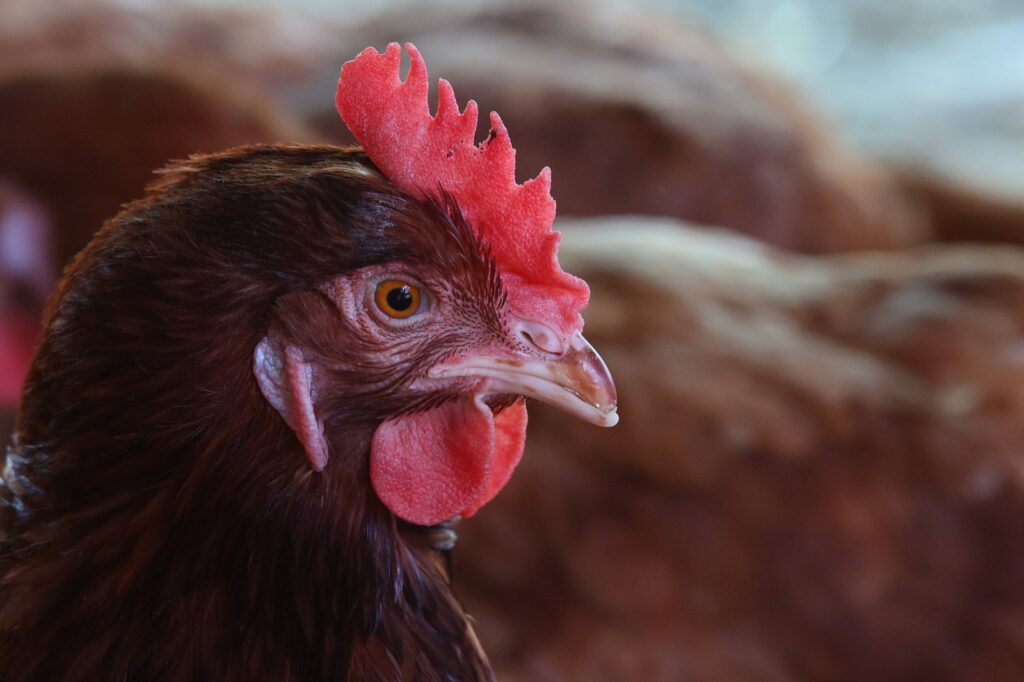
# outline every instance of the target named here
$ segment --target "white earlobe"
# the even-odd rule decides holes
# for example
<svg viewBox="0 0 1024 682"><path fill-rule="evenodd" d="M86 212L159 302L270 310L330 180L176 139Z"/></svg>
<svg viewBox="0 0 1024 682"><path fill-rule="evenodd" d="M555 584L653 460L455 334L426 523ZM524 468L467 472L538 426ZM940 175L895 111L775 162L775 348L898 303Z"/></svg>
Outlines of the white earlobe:
<svg viewBox="0 0 1024 682"><path fill-rule="evenodd" d="M254 353L254 372L259 386L265 398L280 414L289 427L293 429L304 448L310 464L314 470L320 471L325 467L328 459L328 447L324 435L323 423L315 415L314 404L312 367L303 357L302 353L296 346L275 344L269 337L264 337L257 346Z"/></svg>

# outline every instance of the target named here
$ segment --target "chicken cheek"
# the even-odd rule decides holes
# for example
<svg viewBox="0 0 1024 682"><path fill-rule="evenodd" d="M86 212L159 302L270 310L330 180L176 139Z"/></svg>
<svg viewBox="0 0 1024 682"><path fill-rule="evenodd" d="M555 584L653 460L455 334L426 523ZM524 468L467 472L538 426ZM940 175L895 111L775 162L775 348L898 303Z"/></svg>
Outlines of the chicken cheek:
<svg viewBox="0 0 1024 682"><path fill-rule="evenodd" d="M423 412L388 420L379 426L374 435L371 452L371 480L378 497L397 516L407 521L422 525L436 524L457 515L470 516L494 496L507 482L522 455L526 424L526 412L523 404L516 404L495 416L478 394Z"/></svg>

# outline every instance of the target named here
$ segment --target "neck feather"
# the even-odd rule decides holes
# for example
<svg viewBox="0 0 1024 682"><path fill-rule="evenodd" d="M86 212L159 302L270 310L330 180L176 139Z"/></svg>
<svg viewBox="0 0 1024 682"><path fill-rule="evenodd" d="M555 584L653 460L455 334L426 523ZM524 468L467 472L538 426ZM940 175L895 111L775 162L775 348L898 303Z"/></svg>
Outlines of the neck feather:
<svg viewBox="0 0 1024 682"><path fill-rule="evenodd" d="M11 451L4 490L7 534L0 555L0 640L9 643L0 654L0 678L72 679L73 671L92 670L99 678L147 680L189 678L254 680L425 679L439 678L486 679L489 673L462 612L449 589L445 568L426 530L403 525L372 494L367 470L369 431L338 433L329 466L322 472L310 471L293 434L256 393L222 402L221 409L249 413L247 428L225 433L216 404L202 406L211 421L185 441L137 442L102 454L106 469L88 464L96 452L77 437L41 444L15 446Z"/></svg>

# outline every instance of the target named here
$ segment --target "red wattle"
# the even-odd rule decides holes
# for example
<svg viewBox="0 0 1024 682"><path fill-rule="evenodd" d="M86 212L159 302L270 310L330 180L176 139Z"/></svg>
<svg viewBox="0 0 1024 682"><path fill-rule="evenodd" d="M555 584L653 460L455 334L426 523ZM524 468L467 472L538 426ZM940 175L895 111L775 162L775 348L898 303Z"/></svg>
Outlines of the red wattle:
<svg viewBox="0 0 1024 682"><path fill-rule="evenodd" d="M463 517L470 517L483 506L492 500L508 482L523 455L527 423L527 411L524 403L520 402L507 408L494 417L494 449L487 484L482 493L474 502L461 513Z"/></svg>
<svg viewBox="0 0 1024 682"><path fill-rule="evenodd" d="M526 423L525 407L520 404L510 407L496 417L479 396L468 396L462 400L449 403L433 409L389 420L380 425L374 435L370 459L372 484L379 498L397 516L407 521L422 525L436 524L457 515L471 516L504 486L522 455Z"/></svg>

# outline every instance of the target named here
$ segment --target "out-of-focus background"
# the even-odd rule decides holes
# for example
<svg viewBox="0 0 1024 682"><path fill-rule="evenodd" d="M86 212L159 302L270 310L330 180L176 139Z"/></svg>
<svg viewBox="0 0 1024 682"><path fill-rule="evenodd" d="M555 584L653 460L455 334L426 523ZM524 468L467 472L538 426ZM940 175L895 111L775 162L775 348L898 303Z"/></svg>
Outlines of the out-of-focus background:
<svg viewBox="0 0 1024 682"><path fill-rule="evenodd" d="M505 493L462 527L456 562L456 588L478 620L482 640L503 680L987 680L1024 680L1024 6L1017 0L697 0L482 3L382 3L111 0L0 3L0 438L10 427L22 363L30 353L42 305L64 263L171 158L252 142L350 142L332 104L339 65L366 46L413 39L432 71L453 81L457 95L501 112L519 152L520 181L551 165L564 238L563 265L593 285L586 329L617 377L623 422L603 432L534 406L526 458Z"/></svg>

